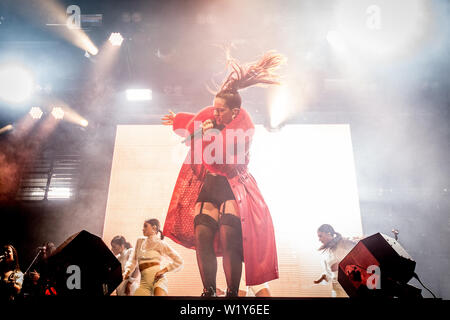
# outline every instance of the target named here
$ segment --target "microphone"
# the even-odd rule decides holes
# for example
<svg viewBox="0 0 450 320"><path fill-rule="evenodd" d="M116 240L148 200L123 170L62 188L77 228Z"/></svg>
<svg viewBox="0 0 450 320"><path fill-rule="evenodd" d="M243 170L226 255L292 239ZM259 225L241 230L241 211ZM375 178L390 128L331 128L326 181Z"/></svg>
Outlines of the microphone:
<svg viewBox="0 0 450 320"><path fill-rule="evenodd" d="M200 128L196 130L191 134L183 140L182 139L181 143L185 143L189 140L193 140L195 136L196 137L197 137L202 134L203 129L201 126ZM213 126L213 128L216 128L216 123L215 119L206 119L208 120L212 120Z"/></svg>

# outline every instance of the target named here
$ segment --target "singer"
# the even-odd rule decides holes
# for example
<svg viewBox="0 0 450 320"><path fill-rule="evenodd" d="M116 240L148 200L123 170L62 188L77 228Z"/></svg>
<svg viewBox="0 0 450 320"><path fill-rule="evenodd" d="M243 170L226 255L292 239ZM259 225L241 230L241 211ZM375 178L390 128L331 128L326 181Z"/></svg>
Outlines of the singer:
<svg viewBox="0 0 450 320"><path fill-rule="evenodd" d="M232 59L228 59L232 70L216 94L213 105L205 108L195 115L187 113L170 113L162 117L163 125L171 125L174 131L185 138L191 149L180 171L169 206L163 232L168 237L185 247L195 249L199 269L204 289L202 295L208 297L216 295L217 256L223 256L223 267L227 284L227 296L237 296L242 272L242 262L245 261L245 274L247 285L258 285L278 278L278 266L274 231L270 213L253 177L247 170L249 159L249 148L254 130L254 126L250 116L245 109L241 107L241 97L238 91L251 86L261 84L278 84L277 75L273 72L286 60L282 55L269 51L257 62L242 66ZM202 140L197 138L196 123L201 125ZM198 163L192 159L202 159Z"/></svg>
<svg viewBox="0 0 450 320"><path fill-rule="evenodd" d="M3 248L3 252L0 259L0 301L8 301L15 300L19 295L21 293L24 276L20 269L19 265L18 256L16 249L11 245L4 245Z"/></svg>

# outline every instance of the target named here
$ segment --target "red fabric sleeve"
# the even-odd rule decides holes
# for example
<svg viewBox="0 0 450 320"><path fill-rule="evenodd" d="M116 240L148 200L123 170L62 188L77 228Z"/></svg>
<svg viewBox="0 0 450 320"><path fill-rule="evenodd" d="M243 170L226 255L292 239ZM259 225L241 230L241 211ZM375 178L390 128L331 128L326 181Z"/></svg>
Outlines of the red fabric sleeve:
<svg viewBox="0 0 450 320"><path fill-rule="evenodd" d="M202 126L201 125L205 120L214 118L214 106L208 106L199 111L200 112L196 114L188 113L178 113L175 117L173 123L173 129L175 133L184 138L186 138L185 145L193 147L192 141L187 137ZM201 160L201 150L191 151L191 158L195 151L198 153Z"/></svg>
<svg viewBox="0 0 450 320"><path fill-rule="evenodd" d="M178 130L181 129L187 129L187 126L189 122L193 119L195 115L191 113L186 113L180 112L182 113L177 113L173 121L173 129L176 133L181 135L181 134L186 131L182 130ZM184 138L188 135L183 135Z"/></svg>
<svg viewBox="0 0 450 320"><path fill-rule="evenodd" d="M194 130L199 128L194 128L195 121L201 123L208 119L213 119L214 117L213 110L214 112L214 107L210 106L206 107L196 114L188 113L183 113L183 112L176 114L173 123L173 129L174 131L178 129L184 129L188 130L190 134L194 132Z"/></svg>
<svg viewBox="0 0 450 320"><path fill-rule="evenodd" d="M203 109L193 117L190 120L187 124L185 128L191 133L192 133L202 125L200 124L209 119L213 119L214 117L214 107L212 106L208 106ZM198 122L196 127L194 127L196 122Z"/></svg>

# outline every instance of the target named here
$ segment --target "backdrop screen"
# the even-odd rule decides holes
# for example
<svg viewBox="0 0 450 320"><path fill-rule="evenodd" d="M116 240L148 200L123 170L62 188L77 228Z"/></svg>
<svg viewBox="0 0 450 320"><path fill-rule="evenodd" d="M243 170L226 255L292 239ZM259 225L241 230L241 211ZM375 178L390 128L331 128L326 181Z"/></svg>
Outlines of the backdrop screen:
<svg viewBox="0 0 450 320"><path fill-rule="evenodd" d="M322 125L287 125L277 132L269 132L262 126L256 126L256 131L250 152L251 156L249 170L254 176L270 210L274 225L277 245L280 278L269 283L272 295L279 297L331 297L331 285L314 285L313 281L323 273L321 262L320 243L317 236L317 228L324 223L330 224L345 237L362 236L362 228L350 131L349 125ZM181 138L174 134L170 128L160 125L118 125L117 130L103 235L103 239L108 246L115 235L123 235L134 247L137 237L141 236L143 223L146 219L157 218L164 224L168 206L180 167L188 150L181 142ZM199 296L203 289L194 251L183 247L166 238L167 242L184 258L184 267L180 272L167 274L170 296ZM218 264L217 286L225 290L226 284L220 258Z"/></svg>

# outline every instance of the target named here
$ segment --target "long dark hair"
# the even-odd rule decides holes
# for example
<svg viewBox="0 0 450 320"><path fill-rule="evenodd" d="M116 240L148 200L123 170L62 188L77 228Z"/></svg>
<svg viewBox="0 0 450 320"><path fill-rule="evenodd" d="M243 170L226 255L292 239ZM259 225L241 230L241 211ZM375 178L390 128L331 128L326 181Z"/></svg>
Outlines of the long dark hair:
<svg viewBox="0 0 450 320"><path fill-rule="evenodd" d="M342 238L341 234L335 231L333 227L331 225L327 224L323 224L318 228L318 232L321 232L331 234L329 235L333 236L333 239L327 243L322 245L319 249L320 250L324 250L330 248L330 249L335 247Z"/></svg>
<svg viewBox="0 0 450 320"><path fill-rule="evenodd" d="M113 243L117 245L122 246L122 245L127 249L131 248L131 244L128 242L126 240L123 236L119 235L117 235L111 240L111 244L113 244Z"/></svg>
<svg viewBox="0 0 450 320"><path fill-rule="evenodd" d="M3 251L6 252L10 247L13 253L13 261L10 263L6 263L2 264L1 269L2 269L1 272L4 272L12 270L16 271L20 271L19 261L18 256L17 250L12 245L8 244L3 246Z"/></svg>
<svg viewBox="0 0 450 320"><path fill-rule="evenodd" d="M218 98L222 98L226 101L226 105L231 109L241 107L242 100L238 90L246 88L255 85L281 84L278 80L279 76L274 73L276 69L286 61L286 58L282 55L274 51L266 52L261 59L255 62L242 66L235 60L229 57L228 62L232 69L233 69L223 83L215 96Z"/></svg>
<svg viewBox="0 0 450 320"><path fill-rule="evenodd" d="M158 219L149 219L144 222L153 226L156 226L157 230L157 234L159 231L160 235L161 240L165 239L164 238L164 236L161 230L160 229L160 223Z"/></svg>

